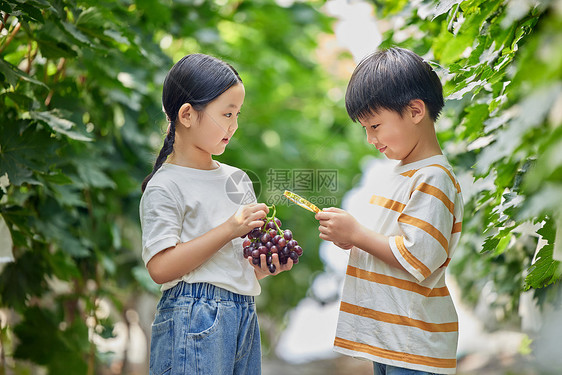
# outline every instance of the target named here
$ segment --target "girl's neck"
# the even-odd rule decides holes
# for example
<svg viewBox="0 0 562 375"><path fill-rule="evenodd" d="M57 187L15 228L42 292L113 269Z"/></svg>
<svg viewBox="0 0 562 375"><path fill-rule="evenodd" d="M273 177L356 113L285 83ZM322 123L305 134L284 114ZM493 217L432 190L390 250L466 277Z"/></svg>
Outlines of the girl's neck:
<svg viewBox="0 0 562 375"><path fill-rule="evenodd" d="M217 169L219 166L217 162L212 159L211 155L208 155L208 157L200 158L193 158L186 155L179 154L173 151L168 158L167 162L173 164L181 166L195 169L206 170L210 170Z"/></svg>

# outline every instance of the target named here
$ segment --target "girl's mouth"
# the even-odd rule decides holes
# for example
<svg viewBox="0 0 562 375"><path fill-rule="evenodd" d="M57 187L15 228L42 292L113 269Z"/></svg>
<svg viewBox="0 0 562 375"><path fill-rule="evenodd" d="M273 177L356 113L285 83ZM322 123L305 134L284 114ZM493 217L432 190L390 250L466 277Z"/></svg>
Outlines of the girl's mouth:
<svg viewBox="0 0 562 375"><path fill-rule="evenodd" d="M379 152L384 153L387 147L385 145L384 147L378 148Z"/></svg>
<svg viewBox="0 0 562 375"><path fill-rule="evenodd" d="M223 138L222 141L223 143L228 144L229 142L229 138Z"/></svg>

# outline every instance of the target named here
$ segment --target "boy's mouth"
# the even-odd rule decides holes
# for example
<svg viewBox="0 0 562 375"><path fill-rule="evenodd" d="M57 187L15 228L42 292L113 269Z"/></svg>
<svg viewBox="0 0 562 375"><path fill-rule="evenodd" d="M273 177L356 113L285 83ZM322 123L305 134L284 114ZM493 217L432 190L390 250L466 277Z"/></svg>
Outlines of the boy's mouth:
<svg viewBox="0 0 562 375"><path fill-rule="evenodd" d="M223 142L227 144L229 143L229 138L223 138L222 141Z"/></svg>
<svg viewBox="0 0 562 375"><path fill-rule="evenodd" d="M387 148L385 145L384 147L382 147L378 148L379 152L384 153Z"/></svg>

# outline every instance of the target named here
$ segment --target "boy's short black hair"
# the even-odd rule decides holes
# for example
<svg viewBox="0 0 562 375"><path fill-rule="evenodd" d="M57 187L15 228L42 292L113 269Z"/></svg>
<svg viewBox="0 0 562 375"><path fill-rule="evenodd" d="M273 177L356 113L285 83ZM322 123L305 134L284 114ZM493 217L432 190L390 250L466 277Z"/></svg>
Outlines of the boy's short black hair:
<svg viewBox="0 0 562 375"><path fill-rule="evenodd" d="M361 61L354 71L348 85L345 99L347 111L351 119L355 122L376 112L381 109L391 110L402 114L412 99L423 99L432 121L436 120L444 105L442 86L440 80L430 65L414 52L401 48L394 47L386 50L380 50L370 55Z"/></svg>

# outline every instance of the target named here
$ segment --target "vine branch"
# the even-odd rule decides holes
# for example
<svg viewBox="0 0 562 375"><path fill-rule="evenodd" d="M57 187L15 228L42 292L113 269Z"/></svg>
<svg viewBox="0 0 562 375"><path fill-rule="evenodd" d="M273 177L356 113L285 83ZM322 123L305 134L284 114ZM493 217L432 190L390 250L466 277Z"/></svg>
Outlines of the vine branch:
<svg viewBox="0 0 562 375"><path fill-rule="evenodd" d="M18 22L12 31L8 36L5 42L0 47L0 53L3 52L6 47L10 44L14 37L17 33L21 27L21 23L19 22Z"/></svg>

